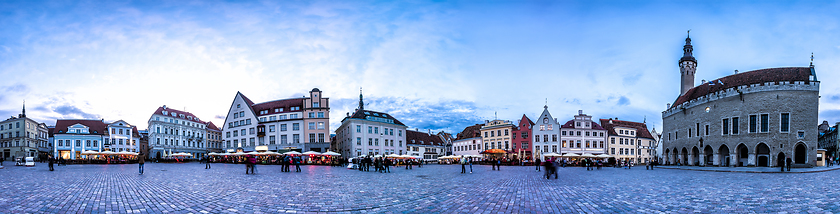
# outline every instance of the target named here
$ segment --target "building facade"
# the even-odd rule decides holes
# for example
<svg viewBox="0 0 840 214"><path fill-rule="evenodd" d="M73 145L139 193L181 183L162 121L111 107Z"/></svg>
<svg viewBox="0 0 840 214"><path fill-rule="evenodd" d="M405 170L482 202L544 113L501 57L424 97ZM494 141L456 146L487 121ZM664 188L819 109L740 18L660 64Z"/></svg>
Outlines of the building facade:
<svg viewBox="0 0 840 214"><path fill-rule="evenodd" d="M106 124L106 130L108 133L104 135L103 144L104 151L123 152L139 152L140 147L139 144L139 133L136 133L136 127L131 125L121 119L112 123Z"/></svg>
<svg viewBox="0 0 840 214"><path fill-rule="evenodd" d="M518 125L513 131L512 138L512 149L514 154L513 158L519 160L519 161L530 160L533 158L531 137L535 123L523 114L522 118L519 120Z"/></svg>
<svg viewBox="0 0 840 214"><path fill-rule="evenodd" d="M818 149L826 149L826 154L831 157L837 157L840 155L840 151L838 151L840 147L840 138L838 138L838 127L840 127L840 122L838 122L833 126L828 126L826 121L824 121L824 125L825 123L827 127L823 128L821 126L818 141Z"/></svg>
<svg viewBox="0 0 840 214"><path fill-rule="evenodd" d="M149 157L158 159L167 157L168 155L176 153L187 153L192 154L187 158L199 158L207 154L205 137L206 135L206 122L201 120L190 112L182 111L170 108L165 105L155 110L148 121L149 137L149 144L150 150Z"/></svg>
<svg viewBox="0 0 840 214"><path fill-rule="evenodd" d="M533 133L534 137L533 140L533 150L536 153L533 160L540 159L544 159L543 154L552 152L560 154L562 153L561 140L561 126L557 121L557 119L552 117L547 106L544 106L544 110L537 119Z"/></svg>
<svg viewBox="0 0 840 214"><path fill-rule="evenodd" d="M298 151L303 152L308 151L325 152L330 148L329 127L329 99L322 96L320 89L315 88L309 92L309 97L285 99L259 103L255 103L238 91L236 95L225 120L225 127L223 133L223 150L229 152L242 151L246 152L251 151Z"/></svg>
<svg viewBox="0 0 840 214"><path fill-rule="evenodd" d="M211 152L221 153L224 152L222 145L223 143L222 134L222 130L215 125L211 122L208 122L205 127L206 134L207 148L208 153Z"/></svg>
<svg viewBox="0 0 840 214"><path fill-rule="evenodd" d="M421 160L426 161L437 161L438 156L443 156L445 153L445 145L441 137L433 134L416 131L406 130L406 139L407 145L406 149L408 155L416 157L421 157Z"/></svg>
<svg viewBox="0 0 840 214"><path fill-rule="evenodd" d="M1 122L0 123L0 149L2 157L6 158L19 157L33 157L37 159L46 157L51 152L51 146L48 140L49 137L48 128L45 123L40 123L26 116L24 107L21 114L16 117L13 116Z"/></svg>
<svg viewBox="0 0 840 214"><path fill-rule="evenodd" d="M53 157L73 160L85 157L81 152L88 151L92 151L101 152L106 151L104 144L105 140L110 140L108 125L101 120L82 120L57 120L53 135L55 148L54 146Z"/></svg>
<svg viewBox="0 0 840 214"><path fill-rule="evenodd" d="M638 164L643 164L651 161L655 154L655 144L656 140L654 136L649 132L645 123L641 123L628 121L624 121L610 118L611 119L600 119L600 124L607 130L608 136L608 144L609 154L618 160Z"/></svg>
<svg viewBox="0 0 840 214"><path fill-rule="evenodd" d="M346 117L342 119L340 127L336 131L336 140L338 141L336 151L344 157L349 158L373 155L371 156L380 155L396 154L400 155L407 154L406 127L404 124L389 114L375 111L365 110L362 95L360 94L359 108L351 115L349 112Z"/></svg>
<svg viewBox="0 0 840 214"><path fill-rule="evenodd" d="M484 150L493 149L499 149L504 150L508 153L512 153L511 146L512 134L516 127L511 121L504 120L500 120L496 119L491 121L485 121L484 126L480 130L482 134L482 141L484 144Z"/></svg>
<svg viewBox="0 0 840 214"><path fill-rule="evenodd" d="M574 116L574 119L567 121L565 124L561 125L560 135L561 135L560 143L562 150L562 154L572 153L579 154L591 154L595 155L602 154L607 154L606 135L606 130L597 123L591 120L591 116L584 114L582 110L579 110L578 114Z"/></svg>
<svg viewBox="0 0 840 214"><path fill-rule="evenodd" d="M483 151L482 148L483 143L481 135L481 129L485 124L475 124L467 127L462 131L457 134L452 144L453 155L457 156L468 155L479 155Z"/></svg>
<svg viewBox="0 0 840 214"><path fill-rule="evenodd" d="M814 125L818 123L819 85L812 63L811 67L770 68L734 74L710 81L681 92L672 105L662 112L663 123L662 138L665 163L670 164L680 164L696 166L777 166L778 160L783 162L790 157L795 167L812 166L816 164L818 132ZM691 38L687 38L683 56L679 62L683 86L686 82L693 83L694 73L697 63L692 54Z"/></svg>

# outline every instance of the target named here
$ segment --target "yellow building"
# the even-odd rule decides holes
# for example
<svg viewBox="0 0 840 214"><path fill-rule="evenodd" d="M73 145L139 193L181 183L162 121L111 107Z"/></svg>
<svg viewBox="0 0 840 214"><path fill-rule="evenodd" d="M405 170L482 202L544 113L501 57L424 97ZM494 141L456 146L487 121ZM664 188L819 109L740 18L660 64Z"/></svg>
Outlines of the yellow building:
<svg viewBox="0 0 840 214"><path fill-rule="evenodd" d="M480 129L482 140L485 150L492 149L501 149L510 152L512 147L511 148L511 144L513 137L513 132L516 127L517 126L510 121L496 119L498 120L485 121L485 125Z"/></svg>

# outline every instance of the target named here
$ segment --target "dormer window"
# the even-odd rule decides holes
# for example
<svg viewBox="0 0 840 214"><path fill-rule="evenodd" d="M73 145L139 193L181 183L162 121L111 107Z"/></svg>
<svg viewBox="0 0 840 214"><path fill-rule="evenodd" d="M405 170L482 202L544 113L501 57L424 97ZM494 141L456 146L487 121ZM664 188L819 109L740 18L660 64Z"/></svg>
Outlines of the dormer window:
<svg viewBox="0 0 840 214"><path fill-rule="evenodd" d="M167 115L168 112L166 111L162 111L162 112L163 115Z"/></svg>
<svg viewBox="0 0 840 214"><path fill-rule="evenodd" d="M171 112L171 116L173 116L173 117L178 115L174 112Z"/></svg>

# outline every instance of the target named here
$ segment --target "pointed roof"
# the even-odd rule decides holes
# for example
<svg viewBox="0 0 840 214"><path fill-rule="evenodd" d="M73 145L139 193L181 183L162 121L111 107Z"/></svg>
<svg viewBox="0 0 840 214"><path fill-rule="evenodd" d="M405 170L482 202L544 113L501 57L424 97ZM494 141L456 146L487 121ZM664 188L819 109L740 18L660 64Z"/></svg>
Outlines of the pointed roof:
<svg viewBox="0 0 840 214"><path fill-rule="evenodd" d="M427 133L408 130L406 130L406 142L411 144L415 144L431 146L443 146L444 144L441 138L436 135L431 135Z"/></svg>
<svg viewBox="0 0 840 214"><path fill-rule="evenodd" d="M536 124L526 116L528 115L523 114L521 121L520 119L520 124L519 124L520 126L525 123L527 122L530 126L532 126Z"/></svg>
<svg viewBox="0 0 840 214"><path fill-rule="evenodd" d="M618 135L616 131L615 132L615 127L619 127L632 128L636 130L636 136L642 138L655 139L651 134L647 128L646 124L637 122L618 120L604 119L600 119L601 124L608 130L608 135Z"/></svg>
<svg viewBox="0 0 840 214"><path fill-rule="evenodd" d="M243 94L241 92L237 91L237 94L241 96L248 105L249 106L255 105L254 104L254 102L252 101Z"/></svg>
<svg viewBox="0 0 840 214"><path fill-rule="evenodd" d="M208 122L206 125L206 128L209 129L219 131L221 131L221 129L216 126L212 122Z"/></svg>
<svg viewBox="0 0 840 214"><path fill-rule="evenodd" d="M539 119L546 118L547 118L551 121L554 121L555 124L560 122L556 121L555 122L554 119L551 115L548 109L547 104L545 107L544 105L544 110L540 115Z"/></svg>
<svg viewBox="0 0 840 214"><path fill-rule="evenodd" d="M469 138L480 137L480 130L483 126L485 124L477 124L470 126L466 127L463 131L459 132L456 136L456 140L465 139Z"/></svg>

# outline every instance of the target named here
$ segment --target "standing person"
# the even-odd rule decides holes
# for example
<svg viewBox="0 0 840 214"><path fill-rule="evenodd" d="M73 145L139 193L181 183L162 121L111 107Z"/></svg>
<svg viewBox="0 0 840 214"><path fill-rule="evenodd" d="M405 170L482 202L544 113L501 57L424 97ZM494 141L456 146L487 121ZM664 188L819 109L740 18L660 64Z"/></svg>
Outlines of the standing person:
<svg viewBox="0 0 840 214"><path fill-rule="evenodd" d="M780 168L780 171L783 172L785 171L785 160L783 159L778 159L777 162L777 166L781 167Z"/></svg>
<svg viewBox="0 0 840 214"><path fill-rule="evenodd" d="M462 165L462 169L461 174L465 174L466 172L466 167L467 161L462 154L460 161L461 165Z"/></svg>
<svg viewBox="0 0 840 214"><path fill-rule="evenodd" d="M473 161L471 157L469 158L467 158L467 162L468 162L470 169L470 173L473 173L473 167L472 169Z"/></svg>
<svg viewBox="0 0 840 214"><path fill-rule="evenodd" d="M141 152L138 156L139 174L143 175L142 174L144 173L145 155L145 154ZM50 168L52 169L52 164L50 164Z"/></svg>
<svg viewBox="0 0 840 214"><path fill-rule="evenodd" d="M538 171L540 171L541 161L538 157L535 161L536 171L540 172Z"/></svg>
<svg viewBox="0 0 840 214"><path fill-rule="evenodd" d="M390 165L392 165L392 160L386 158L384 161L385 164L384 165L386 173L390 173Z"/></svg>
<svg viewBox="0 0 840 214"><path fill-rule="evenodd" d="M296 168L296 172L301 172L300 163L301 165L302 159L300 156L296 156L298 157L295 157L294 161Z"/></svg>
<svg viewBox="0 0 840 214"><path fill-rule="evenodd" d="M205 156L205 169L209 169L211 168L210 163L210 161L209 156Z"/></svg>
<svg viewBox="0 0 840 214"><path fill-rule="evenodd" d="M786 161L787 172L788 171L790 171L792 160L791 158L787 158Z"/></svg>
<svg viewBox="0 0 840 214"><path fill-rule="evenodd" d="M53 166L55 159L51 156L49 156L48 161L49 171L54 171L54 166Z"/></svg>
<svg viewBox="0 0 840 214"><path fill-rule="evenodd" d="M497 165L497 170L501 171L500 170L501 164L502 163L502 159L501 158L497 158L499 159L496 159Z"/></svg>

